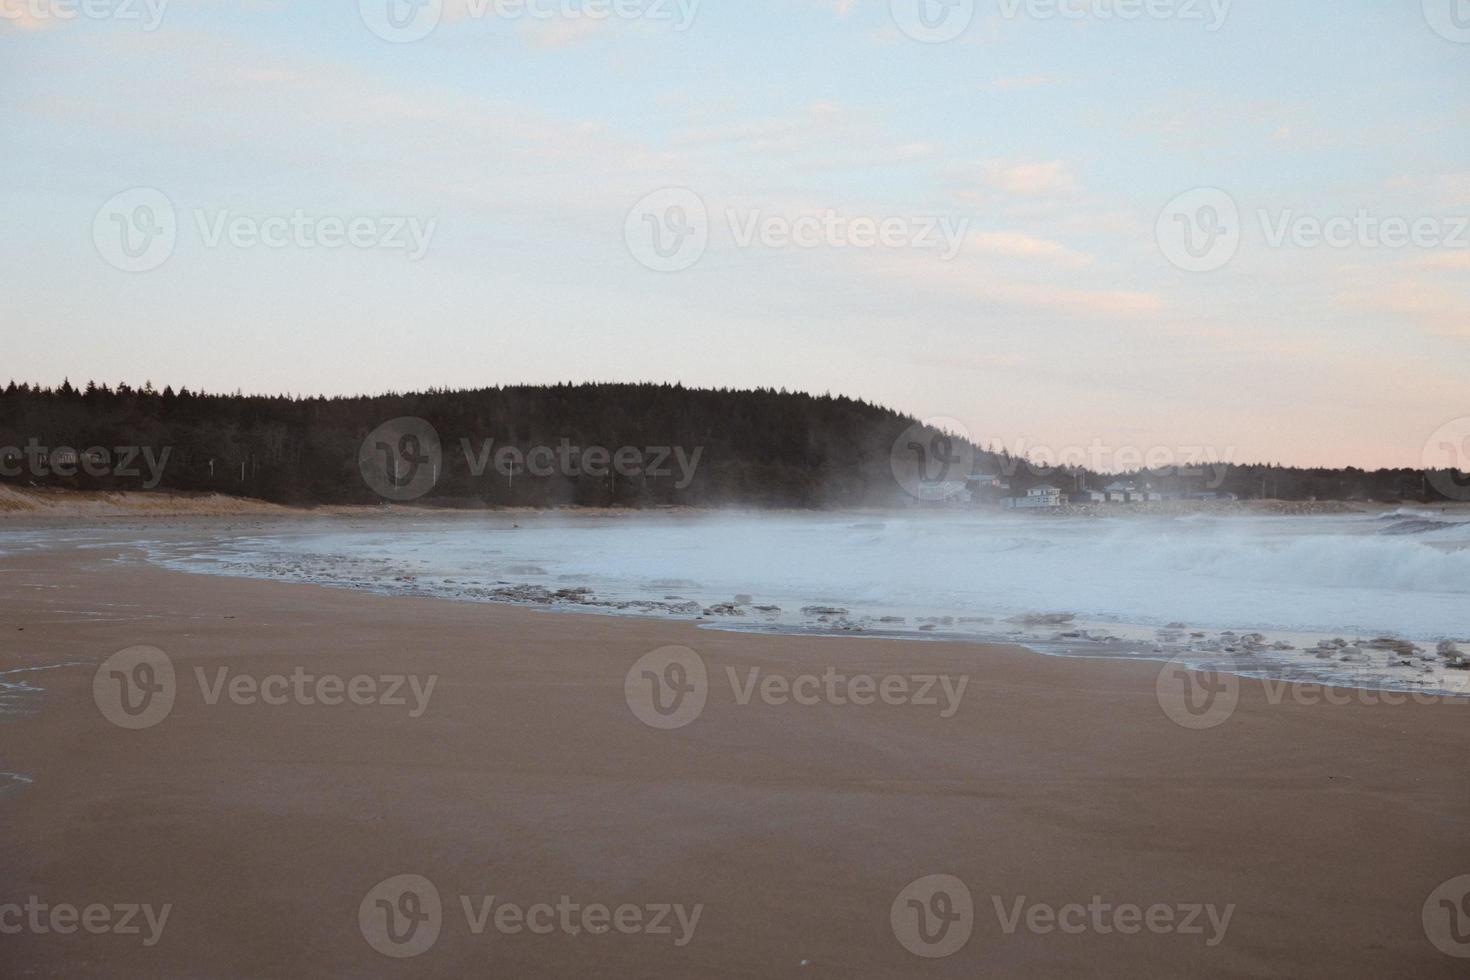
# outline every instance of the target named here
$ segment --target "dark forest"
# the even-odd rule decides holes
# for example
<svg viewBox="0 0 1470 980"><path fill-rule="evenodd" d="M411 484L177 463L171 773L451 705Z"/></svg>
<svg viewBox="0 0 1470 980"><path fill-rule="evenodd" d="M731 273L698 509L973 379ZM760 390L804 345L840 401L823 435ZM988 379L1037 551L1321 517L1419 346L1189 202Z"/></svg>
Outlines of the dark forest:
<svg viewBox="0 0 1470 980"><path fill-rule="evenodd" d="M440 439L431 485L415 500L429 506L725 506L807 508L915 503L895 475L893 456L916 420L858 399L772 390L703 390L668 384L568 384L343 397L249 396L121 384L43 387L12 382L0 392L0 483L96 490L155 489L223 493L294 505L382 503L384 498L362 476L364 442L382 424L400 418L424 419ZM1244 499L1402 501L1432 502L1470 496L1464 476L1443 471L1288 468L1268 463L1173 468L1123 474L1168 496L1216 492ZM1004 477L1005 490L971 481L976 507L1039 484L1100 489L1120 475L1038 468L1007 455L964 445L965 471ZM554 473L530 473L524 462L538 445L562 459L591 447L637 450L643 467L557 467ZM504 466L491 461L508 447L517 451ZM150 479L144 458L157 462L157 479Z"/></svg>

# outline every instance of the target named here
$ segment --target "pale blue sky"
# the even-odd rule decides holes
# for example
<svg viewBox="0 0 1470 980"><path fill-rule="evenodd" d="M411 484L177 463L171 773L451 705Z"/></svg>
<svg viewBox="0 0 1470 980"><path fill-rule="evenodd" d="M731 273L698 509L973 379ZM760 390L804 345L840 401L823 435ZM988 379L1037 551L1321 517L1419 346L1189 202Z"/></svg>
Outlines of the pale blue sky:
<svg viewBox="0 0 1470 980"><path fill-rule="evenodd" d="M978 0L974 20L955 40L927 45L904 35L885 0L702 0L686 32L658 19L473 17L473 0L446 0L439 25L423 40L393 44L372 33L357 2L171 0L155 31L120 16L59 21L46 0L0 1L0 129L6 153L2 375L53 384L63 376L257 391L344 392L565 380L659 380L841 392L960 422L978 439L1017 445L1207 446L1234 459L1417 466L1430 433L1470 410L1470 234L1452 234L1470 206L1470 46L1433 27L1435 0L1236 0L1213 31L1209 0L1198 0L1201 19L1101 19L1092 0L1069 0L1079 17L1045 19L1006 0ZM969 232L954 260L922 248L739 248L725 214L947 217ZM406 216L434 227L421 260L394 249L210 246L196 217L289 215L298 208L316 217ZM1242 242L1232 261L1207 273L1177 268L1155 238L1156 218L1176 196L1201 186L1225 189L1241 211ZM625 217L644 195L670 186L695 190L712 216L708 250L680 272L645 269L625 239ZM160 190L178 216L173 253L151 272L116 269L94 242L94 218L113 196L137 187ZM1403 248L1272 246L1258 215L1433 219L1451 241Z"/></svg>

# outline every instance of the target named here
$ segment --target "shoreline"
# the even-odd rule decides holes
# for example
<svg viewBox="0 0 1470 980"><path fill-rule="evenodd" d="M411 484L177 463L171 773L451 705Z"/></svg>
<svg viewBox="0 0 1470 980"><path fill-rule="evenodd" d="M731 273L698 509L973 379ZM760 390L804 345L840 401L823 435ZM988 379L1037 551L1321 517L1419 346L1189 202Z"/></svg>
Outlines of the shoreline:
<svg viewBox="0 0 1470 980"><path fill-rule="evenodd" d="M48 487L20 487L0 482L0 528L9 522L85 519L103 521L184 517L297 517L352 518L437 515L454 516L534 514L567 514L617 516L687 514L771 513L776 514L968 514L1031 518L1165 517L1194 515L1221 516L1301 516L1390 513L1400 509L1470 516L1470 502L1387 502L1324 500L1165 501L1129 504L1066 505L1047 509L1011 509L996 505L898 510L877 507L793 508L768 509L753 506L563 507L553 508L391 504L352 505L338 504L299 505L278 503L208 491L95 491Z"/></svg>
<svg viewBox="0 0 1470 980"><path fill-rule="evenodd" d="M1281 700L1259 682L1240 680L1230 716L1207 730L1177 724L1159 701L1157 663L1059 659L1008 646L735 633L664 620L537 614L538 610L176 572L110 560L106 549L59 548L0 556L0 669L103 659L138 643L166 650L181 680L170 714L153 728L121 731L98 711L90 666L45 671L33 712L0 720L0 768L33 780L0 795L0 902L35 895L44 901L171 904L173 912L155 947L117 935L7 935L7 960L21 972L113 977L380 976L394 968L359 931L358 904L391 875L420 874L444 893L444 932L407 970L445 978L486 971L531 978L576 975L891 977L1097 973L1140 976L1457 976L1459 963L1435 950L1420 921L1425 900L1444 880L1467 870L1463 713L1438 705ZM458 896L493 895L522 905L563 895L584 903L703 906L703 916L686 947L648 935L475 935L458 916ZM1112 904L1209 903L1235 910L1221 942L1208 947L1199 936L1005 931L991 903L1089 903L1094 895ZM218 671L234 676L437 676L426 711L374 706L208 702ZM974 938L951 958L921 961L905 949L889 924L890 905L909 884L934 873L954 876L975 892ZM798 678L846 675L968 678L955 713L918 703L774 702L739 695L748 678ZM631 712L625 679L647 654L673 644L692 648L709 667L709 699L694 722L672 731L651 728Z"/></svg>
<svg viewBox="0 0 1470 980"><path fill-rule="evenodd" d="M377 515L291 513L226 517L205 514L172 525L168 537L129 542L143 564L188 574L305 585L390 597L420 597L475 604L494 604L551 613L574 613L673 622L755 635L835 637L1018 646L1040 656L1170 663L1252 679L1456 699L1470 697L1470 635L1428 637L1355 628L1313 629L1302 627L1204 625L1091 618L1076 614L1031 612L1013 615L986 609L968 616L953 609L902 610L870 605L800 608L806 600L771 594L759 600L696 588L692 582L670 584L680 595L628 597L601 593L596 581L563 575L545 584L440 577L402 562L370 570L340 570L330 562L314 569L305 557L284 564L200 560L171 547L194 536L308 533L346 521L354 530L373 528L378 520L400 519L403 529L422 530L429 519L441 519L452 529L463 513L430 512ZM503 530L522 528L514 520L670 518L669 514L531 511L480 513L483 519L504 524ZM106 542L129 524L116 520L74 533ZM0 523L0 530L54 532L51 522L39 521L18 528ZM681 516L695 520L708 515L692 511ZM135 524L152 532L150 521Z"/></svg>
<svg viewBox="0 0 1470 980"><path fill-rule="evenodd" d="M1327 689L1396 695L1427 699L1427 704L1448 701L1470 705L1470 677L1457 672L1440 679L1447 682L1439 688L1415 687L1402 680L1391 686L1365 677L1353 683L1336 682L1330 677L1290 676L1280 673L1284 664L1240 664L1215 656L1164 651L1123 650L1133 645L1121 640L1102 642L1093 648L1032 638L979 634L929 633L882 628L768 624L726 621L714 616L680 617L639 610L508 598L493 598L414 591L321 580L293 580L265 575L194 569L144 559L148 564L184 574L214 575L224 578L316 587L389 598L416 599L505 606L550 616L573 615L689 624L701 630L776 637L804 637L900 643L942 643L1012 647L1033 655L1065 659L1183 665L1193 670L1211 670L1245 679ZM1338 637L1340 644L1363 644L1363 640L1348 641Z"/></svg>
<svg viewBox="0 0 1470 980"><path fill-rule="evenodd" d="M1015 645L1042 655L1084 659L1137 659L1266 680L1279 679L1327 686L1448 697L1470 697L1470 658L1461 646L1470 647L1470 634L1431 637L1344 627L1334 630L1268 626L1189 626L1170 619L1156 622L1090 618L1079 614L1031 612L1009 616L987 608L969 616L945 607L919 611L836 600L836 604L801 605L808 600L780 594L720 596L709 589L684 590L694 583L670 584L680 595L603 593L592 579L563 575L550 584L440 576L403 564L367 573L344 570L335 559L313 570L305 557L285 562L205 562L154 551L149 559L180 571L315 585L390 596L418 596L465 602L497 603L554 613L577 613L688 622L704 628L772 635L847 637Z"/></svg>

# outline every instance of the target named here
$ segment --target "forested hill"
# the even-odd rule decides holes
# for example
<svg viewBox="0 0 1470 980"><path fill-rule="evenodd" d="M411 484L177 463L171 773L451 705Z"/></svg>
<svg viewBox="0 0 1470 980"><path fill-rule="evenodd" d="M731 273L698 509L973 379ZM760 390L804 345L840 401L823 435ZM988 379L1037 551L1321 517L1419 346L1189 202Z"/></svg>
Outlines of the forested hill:
<svg viewBox="0 0 1470 980"><path fill-rule="evenodd" d="M889 449L913 420L859 400L772 391L699 390L664 384L583 384L326 398L265 397L89 385L81 389L66 384L54 389L10 385L0 395L0 447L24 447L33 437L44 447L151 447L155 460L170 447L160 486L179 490L210 490L290 503L373 503L384 499L361 473L364 440L380 425L403 417L423 419L438 436L440 466L431 490L415 497L420 503L511 505L685 505L818 506L828 503L891 503L900 490L890 470ZM20 474L7 473L1 480L89 488L138 487L137 478L39 475L22 459ZM553 450L553 475L530 473L528 453L538 445ZM568 453L600 446L608 455L564 466L563 445ZM495 456L507 446L521 449L521 460ZM135 463L147 482L147 459ZM386 451L390 457L399 451L396 436ZM667 476L635 472L641 469L669 472ZM641 468L626 451L642 455Z"/></svg>
<svg viewBox="0 0 1470 980"><path fill-rule="evenodd" d="M717 506L794 507L883 506L967 497L951 493L971 472L1004 476L1012 494L1046 481L1065 488L1102 487L1114 476L1040 470L917 426L913 418L860 400L770 390L703 390L665 384L577 384L327 398L226 395L126 385L46 388L12 382L0 392L0 483L89 489L161 489L220 492L292 504L369 504L388 500L450 506ZM1465 499L1457 476L1406 470L1304 470L1270 466L1235 465L1135 474L1162 493L1229 492L1242 498L1408 500ZM978 504L998 494L971 480Z"/></svg>

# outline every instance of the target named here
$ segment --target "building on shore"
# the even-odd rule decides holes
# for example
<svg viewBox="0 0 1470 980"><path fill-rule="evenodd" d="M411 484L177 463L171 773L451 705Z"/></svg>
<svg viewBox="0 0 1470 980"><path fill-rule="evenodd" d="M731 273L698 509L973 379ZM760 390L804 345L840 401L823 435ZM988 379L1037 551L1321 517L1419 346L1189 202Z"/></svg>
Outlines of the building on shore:
<svg viewBox="0 0 1470 980"><path fill-rule="evenodd" d="M1106 502L1111 503L1129 503L1160 502L1164 500L1164 495L1146 484L1140 488L1135 482L1116 481L1107 486L1104 491Z"/></svg>
<svg viewBox="0 0 1470 980"><path fill-rule="evenodd" d="M1048 484L1044 484L1039 486L1030 488L1023 497L1013 497L1007 498L1007 506L1013 509L1036 509L1060 507L1063 502L1063 491L1059 488Z"/></svg>

